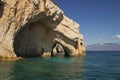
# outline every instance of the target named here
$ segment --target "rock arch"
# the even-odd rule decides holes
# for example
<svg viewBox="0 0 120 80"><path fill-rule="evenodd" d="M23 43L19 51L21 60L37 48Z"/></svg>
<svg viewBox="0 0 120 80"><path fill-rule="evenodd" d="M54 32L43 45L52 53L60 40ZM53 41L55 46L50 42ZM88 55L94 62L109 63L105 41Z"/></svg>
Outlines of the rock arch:
<svg viewBox="0 0 120 80"><path fill-rule="evenodd" d="M63 46L58 43L57 43L53 45L51 55L52 57L57 56L65 56L65 52L63 47L61 47Z"/></svg>
<svg viewBox="0 0 120 80"><path fill-rule="evenodd" d="M5 58L15 58L19 56L22 57L36 57L49 55L51 56L52 47L56 42L60 44L63 48L65 53L65 56L78 56L75 45L76 42L73 39L76 37L80 37L80 39L82 39L81 35L79 31L79 24L78 24L64 15L64 13L53 1L53 0L12 0L12 2L11 4L11 0L0 0L0 5L2 2L2 5L0 7L0 57ZM84 50L81 51L85 51L85 48ZM84 54L79 54L82 55Z"/></svg>

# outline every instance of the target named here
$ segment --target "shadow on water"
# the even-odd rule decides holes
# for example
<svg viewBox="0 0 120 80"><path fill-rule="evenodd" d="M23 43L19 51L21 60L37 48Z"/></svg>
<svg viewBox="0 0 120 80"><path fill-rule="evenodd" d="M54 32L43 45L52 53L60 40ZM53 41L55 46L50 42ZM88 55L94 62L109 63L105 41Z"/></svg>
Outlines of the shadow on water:
<svg viewBox="0 0 120 80"><path fill-rule="evenodd" d="M15 62L8 62L0 61L0 80L13 80L11 79L15 76L12 74L14 71L14 66Z"/></svg>
<svg viewBox="0 0 120 80"><path fill-rule="evenodd" d="M26 59L18 61L12 62L3 62L1 63L0 61L0 69L2 69L1 73L0 74L0 78L4 79L3 80L7 79L5 80L68 80L79 79L83 77L84 73L84 63L81 59L71 58L29 58L31 59Z"/></svg>

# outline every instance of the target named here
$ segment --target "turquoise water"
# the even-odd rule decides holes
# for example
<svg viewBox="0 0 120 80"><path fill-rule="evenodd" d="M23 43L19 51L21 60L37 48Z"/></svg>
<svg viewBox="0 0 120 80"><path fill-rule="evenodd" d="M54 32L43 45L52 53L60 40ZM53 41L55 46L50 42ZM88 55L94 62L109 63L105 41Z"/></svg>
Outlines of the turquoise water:
<svg viewBox="0 0 120 80"><path fill-rule="evenodd" d="M0 61L0 80L120 80L120 52L87 52L87 56L83 58L57 58L59 57L51 58L30 58L22 60L9 62L5 61Z"/></svg>

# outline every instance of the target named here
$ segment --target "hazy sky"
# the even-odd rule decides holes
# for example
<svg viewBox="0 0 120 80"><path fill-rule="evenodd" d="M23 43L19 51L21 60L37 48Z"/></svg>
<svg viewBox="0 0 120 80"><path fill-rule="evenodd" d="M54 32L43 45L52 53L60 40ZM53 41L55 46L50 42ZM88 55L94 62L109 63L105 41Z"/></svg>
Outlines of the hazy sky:
<svg viewBox="0 0 120 80"><path fill-rule="evenodd" d="M84 36L84 41L86 45L91 44L98 42L112 42L114 43L119 42L120 44L120 0L54 0L64 12L66 16L67 16L75 21L80 24L80 31Z"/></svg>

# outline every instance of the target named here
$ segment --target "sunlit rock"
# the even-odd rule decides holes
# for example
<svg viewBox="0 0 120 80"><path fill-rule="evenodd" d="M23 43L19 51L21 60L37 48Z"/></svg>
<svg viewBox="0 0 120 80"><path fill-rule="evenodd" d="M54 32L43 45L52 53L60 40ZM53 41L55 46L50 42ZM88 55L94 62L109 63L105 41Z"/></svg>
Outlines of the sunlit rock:
<svg viewBox="0 0 120 80"><path fill-rule="evenodd" d="M3 58L7 58L26 57L48 57L52 56L52 54L54 47L52 47L56 44L60 44L61 45L64 52L67 56L80 56L85 55L85 49L82 36L79 31L79 24L78 24L70 19L64 15L63 11L51 0L1 0L0 3L0 57Z"/></svg>

